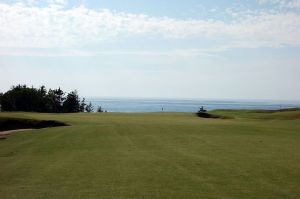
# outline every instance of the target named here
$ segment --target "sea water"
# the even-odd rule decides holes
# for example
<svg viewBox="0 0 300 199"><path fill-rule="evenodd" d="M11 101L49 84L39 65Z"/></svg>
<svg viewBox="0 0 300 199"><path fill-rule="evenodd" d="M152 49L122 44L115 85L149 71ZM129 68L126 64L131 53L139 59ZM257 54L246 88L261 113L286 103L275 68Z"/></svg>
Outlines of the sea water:
<svg viewBox="0 0 300 199"><path fill-rule="evenodd" d="M287 108L293 108L300 107L300 102L274 101L259 101L255 100L251 101L245 100L209 100L181 99L156 99L134 98L90 98L85 101L93 103L95 111L100 105L104 111L113 112L162 112L160 111L169 112L197 112L202 105L206 110L223 109L262 109L273 110Z"/></svg>

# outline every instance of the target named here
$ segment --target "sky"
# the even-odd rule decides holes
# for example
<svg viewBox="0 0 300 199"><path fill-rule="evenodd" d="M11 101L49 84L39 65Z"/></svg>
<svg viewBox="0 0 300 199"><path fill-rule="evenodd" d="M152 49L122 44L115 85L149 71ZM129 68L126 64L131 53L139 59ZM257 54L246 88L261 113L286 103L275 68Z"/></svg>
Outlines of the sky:
<svg viewBox="0 0 300 199"><path fill-rule="evenodd" d="M37 87L43 85L49 88L61 88L67 91L77 89L82 97L135 97L216 99L279 100L300 101L300 0L213 0L209 1L195 0L121 0L0 0L0 92L6 92L12 85L23 84Z"/></svg>

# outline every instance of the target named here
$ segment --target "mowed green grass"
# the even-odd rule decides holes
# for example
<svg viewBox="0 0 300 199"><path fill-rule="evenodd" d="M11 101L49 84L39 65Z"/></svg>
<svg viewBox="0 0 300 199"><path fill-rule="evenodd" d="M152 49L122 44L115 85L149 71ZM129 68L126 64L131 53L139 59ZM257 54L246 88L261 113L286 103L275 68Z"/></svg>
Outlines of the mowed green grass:
<svg viewBox="0 0 300 199"><path fill-rule="evenodd" d="M31 199L38 198L150 198L168 198L172 199L195 198L236 198L293 199L300 198L300 118L300 111L276 113L261 113L242 111L223 111L213 111L214 114L227 115L235 119L201 119L190 113L100 113L58 114L22 113L0 113L0 117L31 118L64 121L72 126L34 130L13 134L4 140L0 140L0 199L13 198Z"/></svg>

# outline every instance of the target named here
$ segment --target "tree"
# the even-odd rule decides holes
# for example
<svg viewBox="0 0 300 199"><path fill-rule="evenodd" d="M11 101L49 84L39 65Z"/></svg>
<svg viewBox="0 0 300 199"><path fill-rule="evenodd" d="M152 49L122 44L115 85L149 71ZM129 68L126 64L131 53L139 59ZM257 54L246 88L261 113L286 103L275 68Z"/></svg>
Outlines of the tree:
<svg viewBox="0 0 300 199"><path fill-rule="evenodd" d="M39 103L39 112L49 112L49 107L47 106L48 102L47 95L47 90L45 86L41 86L37 91L38 91Z"/></svg>
<svg viewBox="0 0 300 199"><path fill-rule="evenodd" d="M72 113L79 112L80 112L80 100L78 96L78 92L76 90L71 92L67 95L65 102L64 100L63 104L63 108L64 112Z"/></svg>
<svg viewBox="0 0 300 199"><path fill-rule="evenodd" d="M59 87L58 89L54 89L56 90L49 89L47 97L47 108L49 111L50 112L57 112L55 113L63 112L63 104L65 99L65 94Z"/></svg>
<svg viewBox="0 0 300 199"><path fill-rule="evenodd" d="M100 105L97 109L97 112L103 112L103 110L101 106Z"/></svg>
<svg viewBox="0 0 300 199"><path fill-rule="evenodd" d="M90 112L88 113L93 112L93 108L94 110L92 103L90 102L86 107L86 112Z"/></svg>
<svg viewBox="0 0 300 199"><path fill-rule="evenodd" d="M10 90L3 94L1 101L1 105L2 111L33 111L37 112L40 111L39 108L39 94L36 88L30 88L25 85L16 85L18 86L13 86Z"/></svg>
<svg viewBox="0 0 300 199"><path fill-rule="evenodd" d="M87 104L85 102L85 98L83 98L80 105L80 112L84 112L85 110L85 108Z"/></svg>
<svg viewBox="0 0 300 199"><path fill-rule="evenodd" d="M86 104L84 99L80 102L77 91L71 91L68 95L66 99L65 94L60 88L53 90L49 88L48 92L45 86L38 87L40 88L29 87L25 85L18 85L16 86L12 86L11 89L4 93L0 93L0 111L19 111L42 112L53 112L57 113L68 112L75 112L84 111Z"/></svg>
<svg viewBox="0 0 300 199"><path fill-rule="evenodd" d="M1 96L1 111L11 111L15 110L15 102L14 104L15 100L12 97L12 93L13 92L9 91L5 93Z"/></svg>
<svg viewBox="0 0 300 199"><path fill-rule="evenodd" d="M3 93L0 93L0 107L0 111L2 111L2 105L1 104L2 104L1 100L2 102Z"/></svg>

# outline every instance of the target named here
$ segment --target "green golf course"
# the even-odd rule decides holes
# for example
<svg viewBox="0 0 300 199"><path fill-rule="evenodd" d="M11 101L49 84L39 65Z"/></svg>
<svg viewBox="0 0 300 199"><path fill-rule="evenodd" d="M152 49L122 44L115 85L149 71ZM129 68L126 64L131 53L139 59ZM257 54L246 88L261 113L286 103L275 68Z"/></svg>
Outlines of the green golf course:
<svg viewBox="0 0 300 199"><path fill-rule="evenodd" d="M131 198L187 199L200 198L210 199L217 198L228 199L232 198L241 199L256 198L271 199L293 199L300 198L300 109L276 111L234 110L216 110L208 113L221 116L226 119L201 118L193 113L87 113L61 114L13 112L0 112L0 119L6 118L40 120L51 120L65 123L69 126L36 129L13 133L0 140L0 199L20 198L24 199L47 198L62 198L66 199L83 198Z"/></svg>

